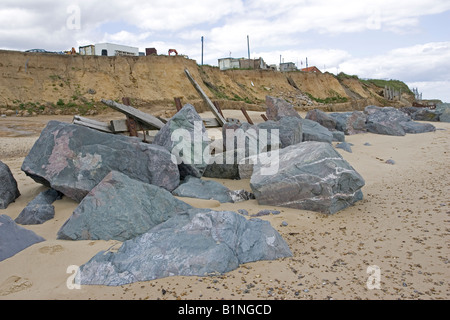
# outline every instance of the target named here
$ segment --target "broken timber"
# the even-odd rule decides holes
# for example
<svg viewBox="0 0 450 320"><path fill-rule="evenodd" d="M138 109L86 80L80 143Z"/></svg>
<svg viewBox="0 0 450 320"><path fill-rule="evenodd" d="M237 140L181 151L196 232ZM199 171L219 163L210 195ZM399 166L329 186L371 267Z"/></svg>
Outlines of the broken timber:
<svg viewBox="0 0 450 320"><path fill-rule="evenodd" d="M200 94L207 105L211 110L216 119L220 126L222 126L227 122L225 118L223 117L209 98L204 92L202 89L192 77L188 70L186 69L184 70L187 76L195 88L199 93Z"/></svg>
<svg viewBox="0 0 450 320"><path fill-rule="evenodd" d="M99 121L90 119L76 115L73 118L73 123L76 124L91 128L100 131L108 133L114 133L113 128L112 130L111 126L106 123Z"/></svg>
<svg viewBox="0 0 450 320"><path fill-rule="evenodd" d="M111 100L102 99L101 102L115 110L123 113L129 117L133 118L141 124L151 128L152 129L160 129L165 125L162 121L155 117L149 114L143 112L130 106L124 105Z"/></svg>

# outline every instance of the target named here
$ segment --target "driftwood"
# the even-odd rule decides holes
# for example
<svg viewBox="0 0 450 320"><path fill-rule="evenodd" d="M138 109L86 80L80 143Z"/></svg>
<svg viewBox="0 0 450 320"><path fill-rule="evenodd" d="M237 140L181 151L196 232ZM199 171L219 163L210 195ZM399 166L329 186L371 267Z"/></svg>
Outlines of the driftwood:
<svg viewBox="0 0 450 320"><path fill-rule="evenodd" d="M121 112L130 117L134 118L139 123L148 127L152 129L160 129L165 125L162 121L155 117L149 114L143 112L130 106L129 106L115 102L116 101L102 99L101 102L117 111Z"/></svg>
<svg viewBox="0 0 450 320"><path fill-rule="evenodd" d="M227 122L225 118L219 112L216 107L198 84L193 78L187 69L185 69L185 72L187 76L195 88L197 90L213 113L213 114L217 120L217 121L221 127L222 126Z"/></svg>

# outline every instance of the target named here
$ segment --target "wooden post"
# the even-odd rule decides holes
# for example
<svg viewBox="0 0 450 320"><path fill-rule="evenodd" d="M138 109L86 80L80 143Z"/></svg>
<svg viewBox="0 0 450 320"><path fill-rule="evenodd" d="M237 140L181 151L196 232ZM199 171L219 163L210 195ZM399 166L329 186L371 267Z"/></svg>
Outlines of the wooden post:
<svg viewBox="0 0 450 320"><path fill-rule="evenodd" d="M182 108L182 106L181 99L177 97L174 98L174 99L177 111L178 113Z"/></svg>
<svg viewBox="0 0 450 320"><path fill-rule="evenodd" d="M225 118L218 102L216 101L214 102L213 103L215 107L216 107L218 111L222 116L223 117Z"/></svg>
<svg viewBox="0 0 450 320"><path fill-rule="evenodd" d="M253 122L246 111L247 110L243 107L241 107L241 110L247 120L248 123L252 125L254 124Z"/></svg>
<svg viewBox="0 0 450 320"><path fill-rule="evenodd" d="M213 113L215 117L218 121L219 125L222 126L227 122L226 120L219 112L212 102L202 89L193 78L187 69L184 70L187 76L195 88L199 93L201 96Z"/></svg>
<svg viewBox="0 0 450 320"><path fill-rule="evenodd" d="M268 121L268 119L265 114L261 114L261 116L264 121Z"/></svg>

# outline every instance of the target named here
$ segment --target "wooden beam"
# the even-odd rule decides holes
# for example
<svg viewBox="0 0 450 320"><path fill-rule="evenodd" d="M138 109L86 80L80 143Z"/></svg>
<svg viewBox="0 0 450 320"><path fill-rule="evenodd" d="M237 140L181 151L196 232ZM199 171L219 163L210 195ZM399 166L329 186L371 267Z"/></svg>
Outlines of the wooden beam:
<svg viewBox="0 0 450 320"><path fill-rule="evenodd" d="M181 99L177 97L174 98L174 99L177 111L177 112L181 110L182 108L182 106Z"/></svg>
<svg viewBox="0 0 450 320"><path fill-rule="evenodd" d="M160 129L165 125L162 121L155 117L149 114L143 112L130 106L120 104L114 101L110 100L101 99L101 102L115 110L123 113L128 116L133 118L137 121L153 129Z"/></svg>
<svg viewBox="0 0 450 320"><path fill-rule="evenodd" d="M268 121L268 119L265 114L262 114L260 115L264 121Z"/></svg>
<svg viewBox="0 0 450 320"><path fill-rule="evenodd" d="M109 133L113 133L112 129L111 128L107 123L95 120L90 119L76 115L73 118L73 123L76 124L91 128L100 131Z"/></svg>
<svg viewBox="0 0 450 320"><path fill-rule="evenodd" d="M187 69L184 70L187 76L195 88L199 93L201 96L213 113L213 114L217 120L220 126L222 126L227 122L226 120L219 112L212 102L202 89L193 78Z"/></svg>
<svg viewBox="0 0 450 320"><path fill-rule="evenodd" d="M215 107L216 107L218 111L222 116L223 117L225 118L218 102L216 101L214 102L213 103Z"/></svg>
<svg viewBox="0 0 450 320"><path fill-rule="evenodd" d="M252 125L254 124L247 112L245 108L243 107L241 107L241 110L247 120L248 123Z"/></svg>
<svg viewBox="0 0 450 320"><path fill-rule="evenodd" d="M120 120L111 120L110 122L111 130L115 133L121 133L128 132L127 121L126 119L122 119ZM150 126L146 126L141 123L139 123L140 127L143 130L151 130Z"/></svg>

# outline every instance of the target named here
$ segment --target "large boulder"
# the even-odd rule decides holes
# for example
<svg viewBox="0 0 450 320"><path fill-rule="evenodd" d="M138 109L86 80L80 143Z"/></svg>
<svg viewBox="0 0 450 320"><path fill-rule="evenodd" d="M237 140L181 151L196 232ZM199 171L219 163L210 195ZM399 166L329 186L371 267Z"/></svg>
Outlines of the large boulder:
<svg viewBox="0 0 450 320"><path fill-rule="evenodd" d="M53 189L49 189L42 192L31 201L28 204L21 212L15 220L16 223L24 225L32 225L41 224L53 218L55 214L55 209L52 203L61 198L63 194Z"/></svg>
<svg viewBox="0 0 450 320"><path fill-rule="evenodd" d="M450 107L448 107L444 109L443 110L439 117L439 121L442 122L450 122Z"/></svg>
<svg viewBox="0 0 450 320"><path fill-rule="evenodd" d="M432 124L426 123L421 123L413 121L408 121L406 122L401 122L400 124L405 132L406 133L413 134L429 132L433 132L437 129Z"/></svg>
<svg viewBox="0 0 450 320"><path fill-rule="evenodd" d="M277 121L286 116L290 117L294 117L301 118L301 117L292 105L283 99L273 97L269 96L266 96L266 108L267 106L266 114L268 119Z"/></svg>
<svg viewBox="0 0 450 320"><path fill-rule="evenodd" d="M143 143L139 139L125 136L105 133L78 125L54 121L50 121L44 129L22 164L22 170L37 182L59 191L68 197L79 202L111 171L119 171L134 179L161 187L171 191L177 187L180 181L178 167L172 160L171 155L166 149L160 146Z"/></svg>
<svg viewBox="0 0 450 320"><path fill-rule="evenodd" d="M349 206L362 199L361 189L365 183L364 179L342 157L329 143L319 142L305 142L285 148L279 151L278 171L273 174L263 174L265 168L270 163L258 163L254 165L253 172L250 182L253 194L260 205L271 205L316 211L328 214L333 214Z"/></svg>
<svg viewBox="0 0 450 320"><path fill-rule="evenodd" d="M302 129L304 119L296 118L297 117L285 116L276 121L270 120L253 126L246 122L240 123L226 123L222 128L223 144L225 149L229 152L233 150L240 150L245 157L254 155L259 153L282 148L302 142L304 136ZM236 160L236 164L242 157Z"/></svg>
<svg viewBox="0 0 450 320"><path fill-rule="evenodd" d="M202 199L211 200L216 200L222 203L233 202L233 200L230 194L231 190L219 183L215 181L209 180L203 180L199 178L188 176L172 193L173 195L181 197L186 197Z"/></svg>
<svg viewBox="0 0 450 320"><path fill-rule="evenodd" d="M0 262L8 258L13 256L17 253L34 244L41 242L46 240L32 231L17 225L9 216L5 215L0 215Z"/></svg>
<svg viewBox="0 0 450 320"><path fill-rule="evenodd" d="M112 171L95 187L88 194L81 202L70 217L58 231L57 238L64 240L108 240L113 239L121 241L128 240L146 232L154 226L163 222L180 212L188 210L191 206L173 197L171 193L162 188L135 180L119 172Z"/></svg>
<svg viewBox="0 0 450 320"><path fill-rule="evenodd" d="M212 155L211 154L210 161L203 175L205 177L213 178L230 179L240 179L238 162L245 156L245 149L240 150L236 149Z"/></svg>
<svg viewBox="0 0 450 320"><path fill-rule="evenodd" d="M76 282L85 285L99 285L118 286L140 281L145 281L172 276L202 276L222 274L230 271L245 263L262 260L272 260L292 256L290 249L276 230L271 226L269 222L258 219L247 219L235 212L218 212L207 209L192 209L187 212L180 214L153 228L146 233L133 239L124 242L117 252L107 251L101 251L85 264L81 266L75 278Z"/></svg>
<svg viewBox="0 0 450 320"><path fill-rule="evenodd" d="M303 134L303 141L314 141L332 143L333 139L333 135L329 130L318 123L314 121L307 119L301 119Z"/></svg>
<svg viewBox="0 0 450 320"><path fill-rule="evenodd" d="M20 196L20 192L18 189L17 182L14 177L9 167L4 163L0 160L0 209L5 209Z"/></svg>
<svg viewBox="0 0 450 320"><path fill-rule="evenodd" d="M180 174L182 179L188 175L199 177L203 175L209 161L204 156L204 151L209 148L209 139L204 125L202 119L196 111L194 106L187 104L172 117L159 131L155 137L153 143L161 146L165 148L176 158L176 162L179 164Z"/></svg>
<svg viewBox="0 0 450 320"><path fill-rule="evenodd" d="M440 113L435 110L431 110L427 108L419 108L419 110L418 110L411 115L412 120L421 121L426 121L435 122L439 121Z"/></svg>
<svg viewBox="0 0 450 320"><path fill-rule="evenodd" d="M318 109L315 109L308 111L306 117L304 118L317 122L326 128L330 130L334 130L336 127L336 120L332 117L326 113Z"/></svg>
<svg viewBox="0 0 450 320"><path fill-rule="evenodd" d="M263 138L260 130L265 129L267 133L268 144L272 145L276 145L279 141L273 142L271 141L272 137L271 133L274 133L274 138L277 139L278 138L280 143L279 148L282 148L302 142L303 138L303 134L302 127L303 119L296 117L290 116L286 116L277 121L270 120L265 122L259 123L257 126L259 130L259 139ZM276 132L278 132L278 137L277 136Z"/></svg>
<svg viewBox="0 0 450 320"><path fill-rule="evenodd" d="M401 123L411 121L411 118L405 113L399 110L392 107L385 107L383 108L375 106L369 106L364 110L368 114L366 126L368 131L372 133L387 135L400 136L404 136L406 133Z"/></svg>
<svg viewBox="0 0 450 320"><path fill-rule="evenodd" d="M352 135L366 132L366 115L361 111L355 111L351 112L332 113L328 115L336 121L336 125L335 129L342 132L346 135Z"/></svg>

